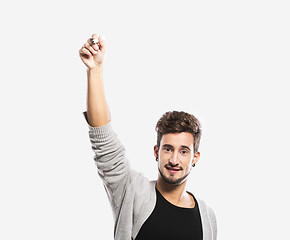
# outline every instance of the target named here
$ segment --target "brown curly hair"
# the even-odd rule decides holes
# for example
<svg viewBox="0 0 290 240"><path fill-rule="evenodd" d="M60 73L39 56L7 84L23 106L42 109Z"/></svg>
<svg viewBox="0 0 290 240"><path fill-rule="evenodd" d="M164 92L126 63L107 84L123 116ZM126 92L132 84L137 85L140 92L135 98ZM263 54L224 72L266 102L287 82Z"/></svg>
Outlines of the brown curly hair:
<svg viewBox="0 0 290 240"><path fill-rule="evenodd" d="M160 142L163 135L164 134L171 133L188 132L193 134L194 140L194 152L195 154L198 150L201 136L201 125L199 121L194 115L181 111L171 111L164 113L160 119L158 121L155 129L157 133L157 143L158 149L160 146Z"/></svg>

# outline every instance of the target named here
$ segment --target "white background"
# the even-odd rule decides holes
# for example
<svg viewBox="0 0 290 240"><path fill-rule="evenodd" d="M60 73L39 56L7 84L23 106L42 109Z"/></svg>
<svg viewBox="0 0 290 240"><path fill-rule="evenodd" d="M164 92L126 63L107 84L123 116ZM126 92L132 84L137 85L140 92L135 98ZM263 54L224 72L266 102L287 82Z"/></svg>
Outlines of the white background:
<svg viewBox="0 0 290 240"><path fill-rule="evenodd" d="M1 186L0 223L0 239L93 239L113 239L113 216L107 197L93 161L93 154L88 135L88 127L82 114L86 109L86 70L78 55L79 49L93 33L102 34L106 36L107 50L104 65L104 81L107 100L112 114L112 125L125 147L132 167L144 173L149 179L157 179L157 167L152 148L156 142L155 124L165 111L180 110L190 112L201 120L203 131L200 148L201 158L189 177L187 188L214 208L218 222L218 236L220 240L259 239L290 239L289 229L289 100L289 53L289 1L260 1L256 0L230 1L34 1L12 1L1 6L1 84L0 88L1 106L1 151L0 182Z"/></svg>

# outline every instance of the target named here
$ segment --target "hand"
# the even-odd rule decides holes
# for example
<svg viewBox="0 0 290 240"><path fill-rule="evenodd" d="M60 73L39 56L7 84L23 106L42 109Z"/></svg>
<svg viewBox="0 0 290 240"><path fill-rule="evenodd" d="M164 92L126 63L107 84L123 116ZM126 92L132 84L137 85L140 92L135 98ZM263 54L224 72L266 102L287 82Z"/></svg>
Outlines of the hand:
<svg viewBox="0 0 290 240"><path fill-rule="evenodd" d="M106 45L103 36L99 36L99 37L95 34L93 34L92 37L87 40L87 41L79 51L80 58L87 67L90 70L102 65L105 53L106 53ZM95 45L92 41L97 38L98 41Z"/></svg>

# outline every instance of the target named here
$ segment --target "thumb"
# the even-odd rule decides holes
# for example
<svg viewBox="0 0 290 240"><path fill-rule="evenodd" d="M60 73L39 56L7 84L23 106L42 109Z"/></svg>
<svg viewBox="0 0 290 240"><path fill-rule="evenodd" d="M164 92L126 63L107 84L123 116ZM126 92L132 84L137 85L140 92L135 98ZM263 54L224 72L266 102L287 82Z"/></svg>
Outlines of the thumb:
<svg viewBox="0 0 290 240"><path fill-rule="evenodd" d="M100 41L104 41L106 39L104 35L100 35L99 38Z"/></svg>
<svg viewBox="0 0 290 240"><path fill-rule="evenodd" d="M100 48L103 52L104 51L106 50L106 46L105 39L106 39L104 35L100 35L98 39L100 44Z"/></svg>

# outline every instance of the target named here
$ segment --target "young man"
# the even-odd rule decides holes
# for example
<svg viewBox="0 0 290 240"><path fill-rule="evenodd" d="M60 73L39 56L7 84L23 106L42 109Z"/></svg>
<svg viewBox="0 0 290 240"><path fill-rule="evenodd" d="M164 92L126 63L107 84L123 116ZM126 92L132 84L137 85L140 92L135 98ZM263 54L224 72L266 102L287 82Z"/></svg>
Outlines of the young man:
<svg viewBox="0 0 290 240"><path fill-rule="evenodd" d="M106 50L106 43L102 37L93 34L79 51L80 58L87 67L88 90L87 95L87 111L83 113L89 128L89 135L93 150L95 154L94 160L98 169L98 173L102 180L112 208L114 217L114 239L123 240L160 240L164 239L171 240L217 240L217 227L215 213L204 201L196 197L190 192L185 190L187 178L192 168L197 162L200 156L198 149L201 133L199 121L191 114L175 111L166 113L161 117L156 126L157 136L157 143L154 147L154 153L158 166L158 179L150 181L141 173L131 169L130 164L125 155L125 150L112 128L110 112L106 101L103 86L103 61Z"/></svg>

